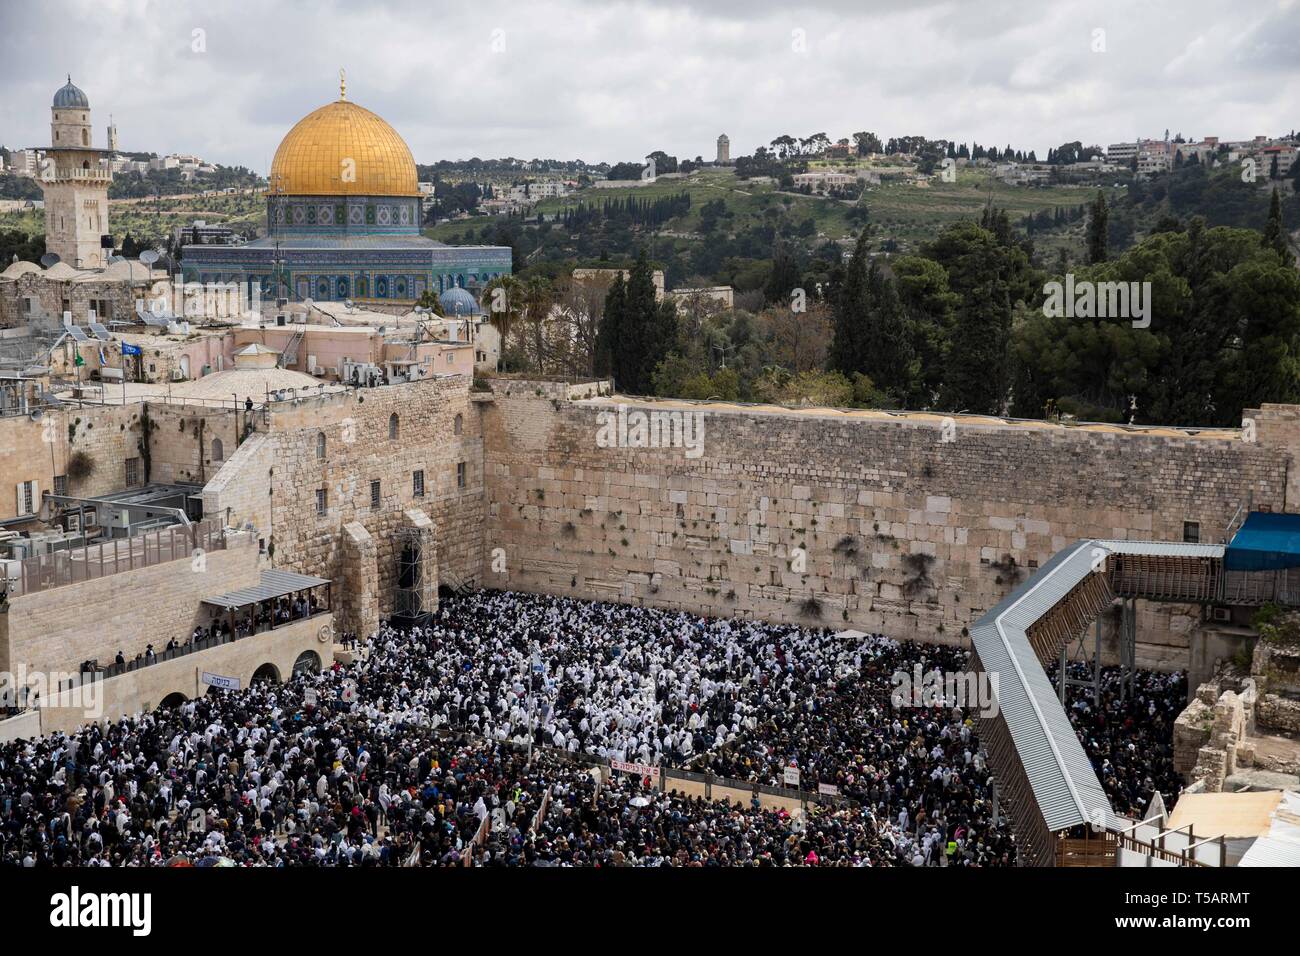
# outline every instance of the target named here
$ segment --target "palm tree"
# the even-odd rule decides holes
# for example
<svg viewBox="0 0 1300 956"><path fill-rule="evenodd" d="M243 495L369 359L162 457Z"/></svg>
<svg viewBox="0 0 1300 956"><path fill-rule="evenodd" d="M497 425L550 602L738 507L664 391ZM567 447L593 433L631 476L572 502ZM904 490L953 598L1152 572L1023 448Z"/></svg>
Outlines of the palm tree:
<svg viewBox="0 0 1300 956"><path fill-rule="evenodd" d="M539 276L530 277L523 285L523 304L522 313L530 329L533 342L534 361L536 371L545 373L547 361L545 335L548 317L555 300L554 291L549 280Z"/></svg>
<svg viewBox="0 0 1300 956"><path fill-rule="evenodd" d="M501 275L485 284L481 298L481 302L491 321L497 328L501 336L503 348L515 321L522 316L525 303L523 283L512 275Z"/></svg>

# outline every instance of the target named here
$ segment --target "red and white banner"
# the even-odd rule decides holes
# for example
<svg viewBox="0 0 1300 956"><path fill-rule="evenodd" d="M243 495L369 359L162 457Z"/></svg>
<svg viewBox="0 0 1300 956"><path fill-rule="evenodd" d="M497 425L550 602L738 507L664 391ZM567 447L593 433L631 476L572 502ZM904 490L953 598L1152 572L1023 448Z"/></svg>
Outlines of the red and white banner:
<svg viewBox="0 0 1300 956"><path fill-rule="evenodd" d="M658 782L660 773L659 767L637 763L611 759L610 766L612 770L631 773L644 777L650 777L652 781Z"/></svg>

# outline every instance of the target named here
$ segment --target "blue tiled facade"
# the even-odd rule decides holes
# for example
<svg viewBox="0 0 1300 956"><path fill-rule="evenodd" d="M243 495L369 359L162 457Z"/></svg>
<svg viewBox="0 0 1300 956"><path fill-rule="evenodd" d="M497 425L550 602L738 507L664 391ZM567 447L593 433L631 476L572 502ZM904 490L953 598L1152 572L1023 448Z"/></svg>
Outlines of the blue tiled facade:
<svg viewBox="0 0 1300 956"><path fill-rule="evenodd" d="M370 301L399 303L416 301L428 289L442 291L453 286L478 290L491 279L511 272L511 248L498 246L450 246L420 236L420 199L411 197L268 196L268 236L242 245L186 245L181 258L185 281L237 282L260 288L263 298Z"/></svg>

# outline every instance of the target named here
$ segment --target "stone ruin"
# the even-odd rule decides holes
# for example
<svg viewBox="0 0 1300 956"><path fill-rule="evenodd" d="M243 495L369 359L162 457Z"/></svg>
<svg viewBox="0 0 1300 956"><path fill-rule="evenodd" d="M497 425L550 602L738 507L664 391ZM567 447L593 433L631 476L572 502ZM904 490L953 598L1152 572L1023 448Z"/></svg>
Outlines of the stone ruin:
<svg viewBox="0 0 1300 956"><path fill-rule="evenodd" d="M1281 619L1259 624L1260 638L1256 640L1247 675L1238 674L1239 667L1229 663L1216 677L1198 687L1194 698L1178 718L1174 730L1174 766L1197 788L1209 792L1221 792L1225 780L1242 767L1288 774L1300 774L1300 618L1293 614L1285 614ZM1256 742L1261 735L1296 738L1297 745L1292 755L1279 754L1274 747L1263 753Z"/></svg>

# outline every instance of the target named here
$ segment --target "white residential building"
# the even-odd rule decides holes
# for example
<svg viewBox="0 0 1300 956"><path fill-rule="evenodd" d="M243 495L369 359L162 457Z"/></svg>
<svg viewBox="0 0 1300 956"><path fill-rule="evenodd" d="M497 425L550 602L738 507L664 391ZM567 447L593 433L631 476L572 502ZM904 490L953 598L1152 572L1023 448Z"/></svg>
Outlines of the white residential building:
<svg viewBox="0 0 1300 956"><path fill-rule="evenodd" d="M795 174L792 178L796 189L807 187L816 192L822 192L854 185L858 182L858 175L851 173L824 171Z"/></svg>
<svg viewBox="0 0 1300 956"><path fill-rule="evenodd" d="M11 155L12 172L16 175L34 177L40 172L40 161L43 156L42 151L33 149L12 150Z"/></svg>

